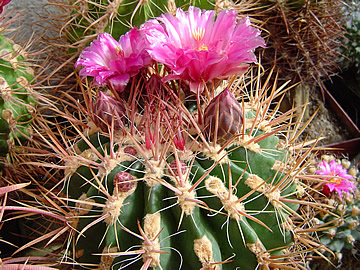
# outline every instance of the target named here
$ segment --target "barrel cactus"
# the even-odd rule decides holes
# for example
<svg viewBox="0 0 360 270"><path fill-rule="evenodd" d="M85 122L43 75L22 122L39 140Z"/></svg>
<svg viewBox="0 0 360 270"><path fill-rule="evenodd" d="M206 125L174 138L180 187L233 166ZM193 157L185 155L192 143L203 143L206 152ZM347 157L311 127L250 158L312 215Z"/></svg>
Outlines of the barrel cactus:
<svg viewBox="0 0 360 270"><path fill-rule="evenodd" d="M1 86L0 105L0 154L2 159L0 167L4 165L4 160L16 145L21 145L31 137L31 121L35 108L36 103L33 94L31 83L34 77L34 71L27 62L25 49L15 43L4 35L0 35L0 82Z"/></svg>
<svg viewBox="0 0 360 270"><path fill-rule="evenodd" d="M321 246L306 233L307 215L296 211L303 202L310 208L317 202L304 202L297 199L301 179L296 177L306 165L305 160L311 151L297 143L300 123L291 123L295 109L279 114L279 104L273 102L289 90L286 84L279 87L269 85L271 74L265 82L269 83L261 86L259 69L255 66L248 71L250 63L256 62L255 48L265 45L260 33L245 17L238 21L236 11L222 11L215 17L215 12L190 7L188 13L178 10L176 16L166 14L126 33L118 41L107 33L100 34L82 53L76 64L79 70L83 100L76 99L68 95L62 111L50 104L57 114L70 122L68 128L37 119L43 141L40 146L50 145L48 152L40 151L47 162L42 164L50 168L44 187L49 190L47 196L55 195L60 202L65 226L43 235L51 241L70 231L62 261L77 267L94 267L100 269L232 269L240 267L246 269L265 269L287 267L300 268L305 266L304 254ZM171 26L175 26L173 32L167 31ZM60 160L56 165L51 157ZM39 158L34 164L40 166Z"/></svg>

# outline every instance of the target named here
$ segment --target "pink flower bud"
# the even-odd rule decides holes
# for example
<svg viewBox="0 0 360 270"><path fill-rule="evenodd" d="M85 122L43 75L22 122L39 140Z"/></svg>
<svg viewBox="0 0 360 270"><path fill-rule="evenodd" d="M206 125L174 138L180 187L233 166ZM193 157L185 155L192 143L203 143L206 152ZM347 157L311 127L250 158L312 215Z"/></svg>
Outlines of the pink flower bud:
<svg viewBox="0 0 360 270"><path fill-rule="evenodd" d="M216 137L217 143L222 144L231 139L234 135L239 134L242 124L242 112L241 107L239 103L235 98L231 92L226 88L217 96L209 103L204 112L203 121L205 129L205 133L212 142Z"/></svg>
<svg viewBox="0 0 360 270"><path fill-rule="evenodd" d="M108 127L111 127L113 121L113 126L115 130L120 130L122 126L122 123L125 123L126 117L126 110L124 106L121 102L110 96L102 92L99 92L99 95L93 108L93 119L94 123L104 131L108 131Z"/></svg>
<svg viewBox="0 0 360 270"><path fill-rule="evenodd" d="M127 172L122 171L118 173L117 173L114 178L113 181L114 186L118 192L126 192L132 189L135 185L134 178L131 174Z"/></svg>
<svg viewBox="0 0 360 270"><path fill-rule="evenodd" d="M178 163L175 159L174 161L170 163L169 168L170 166L170 174L175 176L176 177L180 176L180 174L181 171L181 175L186 175L187 171L187 167L186 165L183 161L179 160ZM179 166L179 168L178 169L178 164ZM180 171L179 173L179 169L181 170Z"/></svg>
<svg viewBox="0 0 360 270"><path fill-rule="evenodd" d="M132 156L136 156L137 155L137 151L135 147L131 146L128 146L124 148L124 153L128 154Z"/></svg>

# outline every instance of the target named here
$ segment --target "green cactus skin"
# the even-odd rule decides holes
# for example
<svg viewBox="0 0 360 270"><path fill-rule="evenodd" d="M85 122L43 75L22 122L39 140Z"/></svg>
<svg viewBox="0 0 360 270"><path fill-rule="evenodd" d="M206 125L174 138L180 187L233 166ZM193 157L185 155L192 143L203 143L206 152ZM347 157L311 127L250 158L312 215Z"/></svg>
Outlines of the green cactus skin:
<svg viewBox="0 0 360 270"><path fill-rule="evenodd" d="M251 143L245 135L242 139L236 140L219 153L220 146L210 146L211 151L203 149L194 149L190 152L168 150L165 159L145 148L145 138L139 139L143 147L132 142L128 136L114 135L117 139L102 132L96 132L89 136L82 136L75 148L77 155L67 161L63 191L70 205L78 209L87 206L78 217L79 221L76 229L79 233L76 244L76 261L81 265L95 264L102 268L105 264L113 269L140 269L143 264L158 269L205 269L251 269L273 267L279 263L283 263L285 250L294 244L293 231L294 226L290 218L299 206L295 200L290 202L296 192L296 186L291 175L280 170L279 164L287 164L290 159L290 152L280 146L277 130L261 129L255 111L248 109L245 114L246 133L259 140ZM114 181L118 175L130 175L134 178L129 183L117 185ZM140 127L140 123L135 120L134 125ZM257 127L251 128L253 122Z"/></svg>
<svg viewBox="0 0 360 270"><path fill-rule="evenodd" d="M22 144L25 141L31 136L31 131L30 127L31 123L32 115L35 109L35 100L31 94L32 89L30 84L33 79L33 70L25 64L25 58L22 54L23 49L19 45L15 44L10 40L4 36L0 35L0 85L1 89L0 102L0 156L5 158L14 145ZM0 161L0 166L3 165Z"/></svg>

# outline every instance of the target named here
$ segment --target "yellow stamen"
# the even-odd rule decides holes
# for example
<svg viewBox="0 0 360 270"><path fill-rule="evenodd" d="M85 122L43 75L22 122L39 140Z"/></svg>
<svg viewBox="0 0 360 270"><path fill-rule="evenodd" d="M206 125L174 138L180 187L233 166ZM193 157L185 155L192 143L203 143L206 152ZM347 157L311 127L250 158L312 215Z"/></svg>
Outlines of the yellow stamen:
<svg viewBox="0 0 360 270"><path fill-rule="evenodd" d="M116 48L116 54L122 57L124 56L124 53L122 49L118 46Z"/></svg>
<svg viewBox="0 0 360 270"><path fill-rule="evenodd" d="M193 29L192 33L195 40L195 41L199 42L202 41L203 38L205 33L205 29L203 28L197 27L199 28Z"/></svg>
<svg viewBox="0 0 360 270"><path fill-rule="evenodd" d="M331 178L326 179L328 180L328 181L337 185L341 184L341 179L334 177L337 176L333 171L330 175L331 176L335 176Z"/></svg>
<svg viewBox="0 0 360 270"><path fill-rule="evenodd" d="M205 32L205 29L203 28L197 27L199 28L193 29L192 34L197 44L197 50L208 50L208 47L203 43L202 42Z"/></svg>

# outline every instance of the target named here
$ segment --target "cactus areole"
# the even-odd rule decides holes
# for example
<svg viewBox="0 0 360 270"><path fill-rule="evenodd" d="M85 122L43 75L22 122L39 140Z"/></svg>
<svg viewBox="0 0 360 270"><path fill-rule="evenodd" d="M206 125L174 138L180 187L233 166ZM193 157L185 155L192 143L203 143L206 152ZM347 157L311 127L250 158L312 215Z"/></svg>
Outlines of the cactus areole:
<svg viewBox="0 0 360 270"><path fill-rule="evenodd" d="M258 31L252 28L247 20L237 25L234 12L224 12L216 18L229 26L229 30L214 19L214 13L190 7L188 14L178 10L176 18L168 14L159 19L168 29L162 41L152 39L154 31L163 32L165 28L155 21L140 29L146 32L148 44L146 50L157 61L166 56L169 60L163 64L165 74L143 62L139 54L132 54L132 66L120 66L120 59L106 58L106 53L114 52L121 54L121 48L110 47L109 52L96 41L83 54L77 65L84 66L81 75L110 80L102 80L101 85L115 92L113 98L101 96L102 101L96 106L96 116L104 116L102 121L91 120L99 127L98 132L87 132L78 137L73 158L67 159L63 192L71 205L87 205L87 209L81 212L76 230L80 233L76 239L74 256L78 265L86 266L95 264L98 269L263 269L276 268L288 263L296 265L289 254L295 240L293 218L299 205L293 196L296 191L293 174L286 171L287 164L293 161L293 155L279 140L278 134L282 128L273 114L267 114L269 106L267 98L261 97L250 105L244 100L238 101L227 87L215 97L215 89L208 89L214 81L234 74L233 70L224 70L222 66L234 56L239 62L231 64L237 67L245 62L255 62L253 50L263 44ZM221 55L221 42L211 43L211 36L221 34L212 32L213 28L221 28L228 39L239 37L242 31L251 42L243 45L247 48L224 47ZM118 90L111 81L134 65L139 63L138 76L128 73L125 79L130 83ZM170 30L171 21L178 28L178 19L190 22L194 19L199 28ZM196 68L196 61L192 57L185 66L187 53L198 58L199 70L196 77L191 77L191 70ZM168 55L153 45L167 40L164 50L169 49ZM212 61L212 71L201 65ZM201 90L196 92L192 86L201 82ZM192 33L188 40L181 40L186 33ZM119 101L122 105L118 109L114 108ZM204 44L194 44L204 38ZM110 73L115 65L116 74ZM192 27L189 22L183 27ZM122 116L128 121L121 121Z"/></svg>

